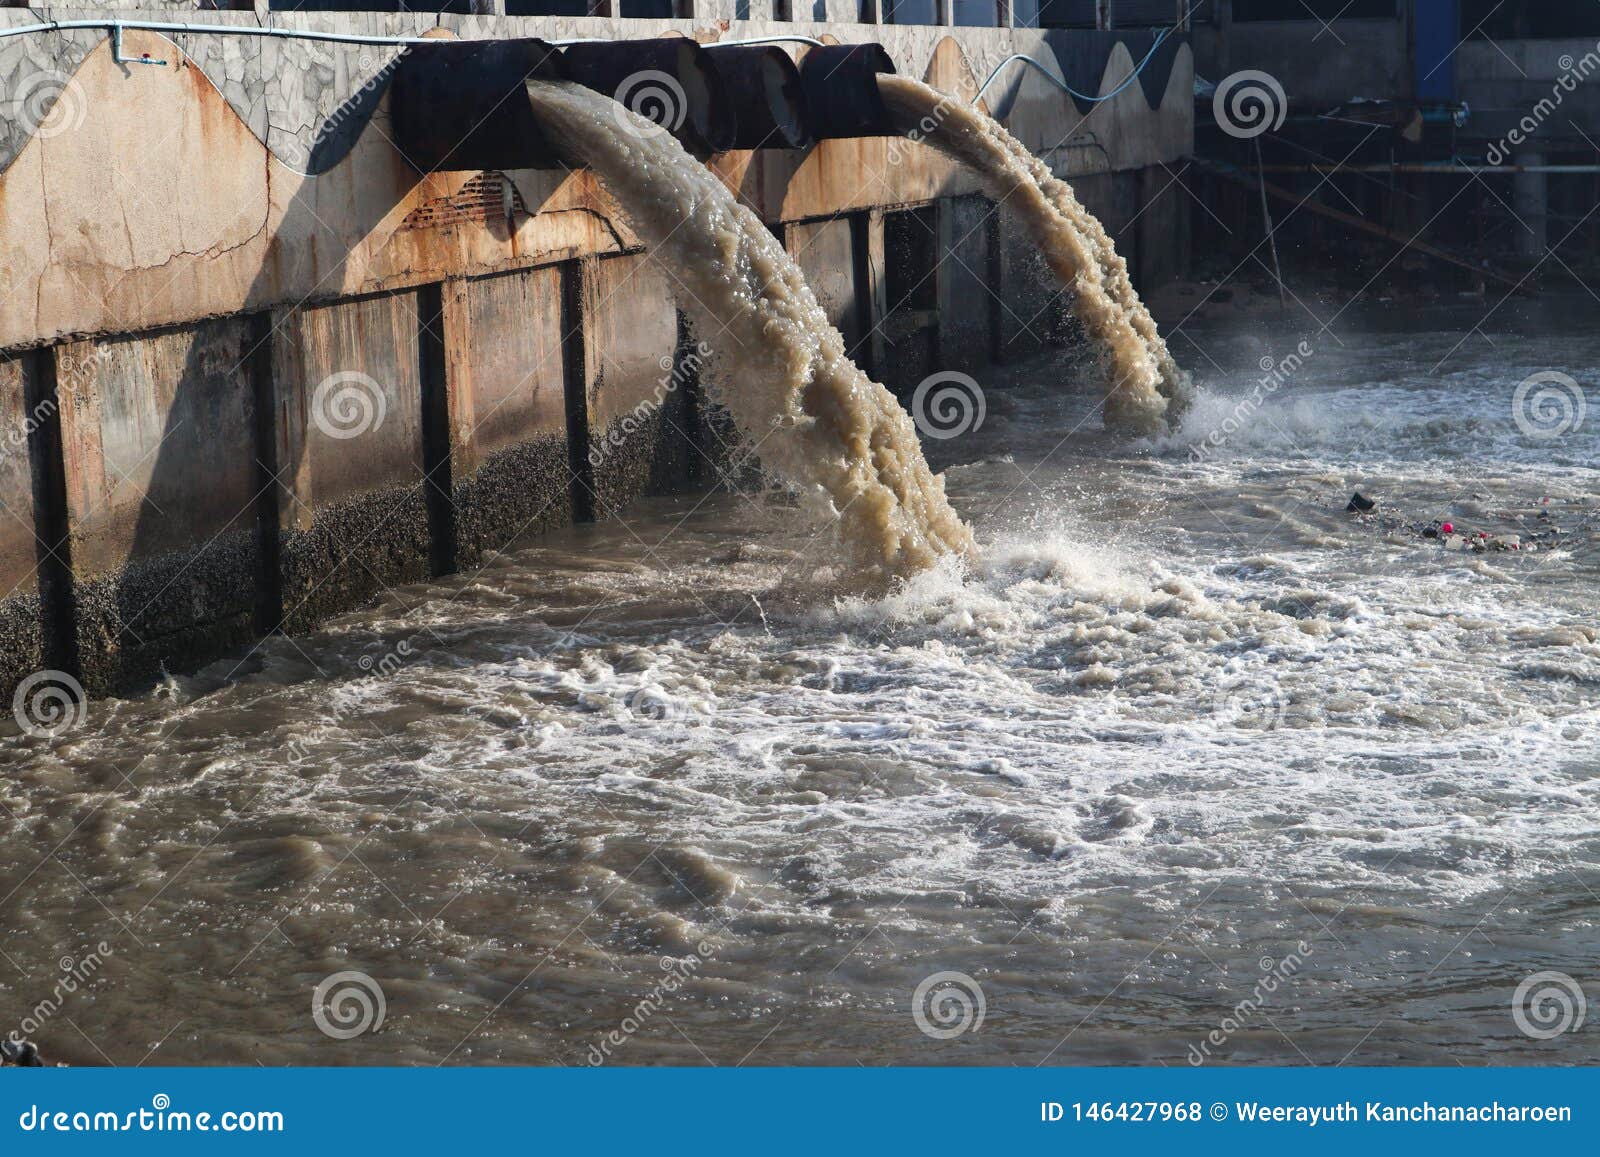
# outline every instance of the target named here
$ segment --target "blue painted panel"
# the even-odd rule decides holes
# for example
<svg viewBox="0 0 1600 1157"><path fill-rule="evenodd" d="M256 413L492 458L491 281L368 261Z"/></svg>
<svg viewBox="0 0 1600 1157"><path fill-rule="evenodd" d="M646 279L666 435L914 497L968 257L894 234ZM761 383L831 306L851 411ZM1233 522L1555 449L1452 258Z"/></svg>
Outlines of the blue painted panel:
<svg viewBox="0 0 1600 1157"><path fill-rule="evenodd" d="M1460 40L1459 23L1459 0L1416 0L1415 21L1415 75L1414 98L1420 102L1453 102L1456 98L1456 49Z"/></svg>

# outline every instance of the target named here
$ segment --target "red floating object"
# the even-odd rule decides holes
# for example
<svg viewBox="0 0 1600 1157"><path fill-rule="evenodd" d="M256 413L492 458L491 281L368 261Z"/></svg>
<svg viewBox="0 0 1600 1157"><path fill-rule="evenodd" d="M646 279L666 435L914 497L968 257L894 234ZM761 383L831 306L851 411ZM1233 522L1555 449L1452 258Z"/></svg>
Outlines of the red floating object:
<svg viewBox="0 0 1600 1157"><path fill-rule="evenodd" d="M1444 522L1440 528L1440 532L1446 534L1453 533L1454 529L1453 523L1449 522Z"/></svg>

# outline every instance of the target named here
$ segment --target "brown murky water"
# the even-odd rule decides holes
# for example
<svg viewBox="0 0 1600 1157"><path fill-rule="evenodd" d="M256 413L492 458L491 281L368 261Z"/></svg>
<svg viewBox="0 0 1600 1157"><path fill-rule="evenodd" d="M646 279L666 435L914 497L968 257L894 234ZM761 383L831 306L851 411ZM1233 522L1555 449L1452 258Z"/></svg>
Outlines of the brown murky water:
<svg viewBox="0 0 1600 1157"><path fill-rule="evenodd" d="M1105 419L1108 424L1123 431L1150 434L1177 422L1190 400L1189 378L1175 363L1150 314L1132 286L1126 264L1100 222L1078 200L1072 189L991 117L923 83L907 77L885 76L878 83L897 126L911 139L923 141L977 172L993 200L1007 208L1037 242L1047 263L1061 283L1072 288L1071 306L1104 360Z"/></svg>
<svg viewBox="0 0 1600 1157"><path fill-rule="evenodd" d="M1600 341L1570 322L1506 309L1489 344L1460 341L1479 313L1413 311L1411 332L1306 335L1315 353L1256 409L1244 408L1285 326L1183 332L1185 361L1208 368L1181 434L1135 442L1100 431L1091 369L1061 356L988 377L984 426L938 446L952 498L983 544L981 563L939 565L885 598L838 598L830 555L786 505L748 494L639 503L621 520L525 544L479 574L405 590L310 637L280 638L135 701L100 702L62 739L0 736L0 1011L62 1061L174 1063L1182 1063L1231 1017L1219 1063L1596 1061L1593 1032L1531 1038L1512 1015L1519 982L1550 969L1593 985L1599 906L1600 669L1597 424L1536 438L1516 424L1514 387L1535 370L1573 371L1594 398ZM1399 514L1533 536L1553 510L1564 546L1475 556L1341 513L1356 486ZM936 972L964 973L984 1002L982 1026L943 1040L918 1028L913 993ZM361 973L383 1001L382 1025L345 1040L318 1027L312 992L340 972ZM94 972L46 1013L40 1003L93 953ZM1236 1008L1271 973L1274 990L1241 1016Z"/></svg>
<svg viewBox="0 0 1600 1157"><path fill-rule="evenodd" d="M947 503L942 480L928 470L913 422L887 389L872 381L847 358L843 338L828 320L800 271L758 216L738 201L709 169L693 160L667 132L604 95L570 84L531 82L528 90L553 138L598 174L641 236L675 272L678 302L714 353L705 375L711 395L726 407L745 442L769 473L793 486L813 519L835 526L828 539L855 569L895 576L922 570L944 555L969 553L973 536Z"/></svg>

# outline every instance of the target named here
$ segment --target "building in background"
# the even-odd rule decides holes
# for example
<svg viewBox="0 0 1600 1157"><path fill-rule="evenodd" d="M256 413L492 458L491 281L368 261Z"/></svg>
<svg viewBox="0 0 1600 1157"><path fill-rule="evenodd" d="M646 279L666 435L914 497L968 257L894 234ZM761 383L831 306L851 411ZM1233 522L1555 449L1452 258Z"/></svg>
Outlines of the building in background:
<svg viewBox="0 0 1600 1157"><path fill-rule="evenodd" d="M1543 265L1540 276L1562 274L1561 261L1544 260L1565 241L1585 264L1600 235L1593 210L1600 197L1600 4L1520 4L1486 0L1204 0L1191 15L1199 88L1209 98L1215 86L1246 72L1263 74L1280 89L1286 105L1281 125L1245 138L1217 120L1211 98L1196 105L1202 151L1234 182L1260 160L1256 179L1310 198L1309 207L1351 214L1403 237L1420 230L1483 268Z"/></svg>

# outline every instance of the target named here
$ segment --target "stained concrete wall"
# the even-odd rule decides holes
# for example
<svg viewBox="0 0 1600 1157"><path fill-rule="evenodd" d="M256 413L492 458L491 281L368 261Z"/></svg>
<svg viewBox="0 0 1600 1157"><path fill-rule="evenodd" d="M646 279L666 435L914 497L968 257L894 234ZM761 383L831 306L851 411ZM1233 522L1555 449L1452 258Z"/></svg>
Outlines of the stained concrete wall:
<svg viewBox="0 0 1600 1157"><path fill-rule="evenodd" d="M376 295L327 307L293 310L274 322L271 393L277 473L273 494L277 516L277 560L284 630L308 630L330 613L367 602L390 586L427 579L433 572L423 434L423 331L438 324L416 292Z"/></svg>
<svg viewBox="0 0 1600 1157"><path fill-rule="evenodd" d="M30 355L0 357L0 472L0 691L6 691L46 664L38 543L35 535L41 531L36 518L34 463L40 455L31 452L38 437L37 425L46 415L39 411L38 357Z"/></svg>
<svg viewBox="0 0 1600 1157"><path fill-rule="evenodd" d="M449 274L488 273L582 254L623 251L635 244L606 194L587 173L416 174L393 143L385 89L398 48L126 30L123 51L167 61L161 68L118 65L104 36L44 32L0 41L0 76L31 95L0 145L0 350L86 333L125 333L228 314L415 286ZM1013 65L988 92L985 103L1062 174L1141 168L1187 155L1192 141L1192 57L1175 37L1134 84L1104 103L1080 109L1036 74ZM769 221L798 221L851 210L978 192L977 179L923 147L873 138L826 142L811 150L732 153L715 159L714 169ZM968 100L991 68L1017 50L1061 66L1051 37L1090 37L1085 53L1072 53L1078 86L1110 91L1126 78L1149 34L1068 33L897 27L874 28L902 70ZM646 35L673 30L713 41L726 35L721 26L678 22L449 18L441 22L465 35ZM282 14L275 25L412 34L434 28L433 19L410 14ZM864 38L864 29L784 23L774 31ZM504 186L509 211L496 217L474 182ZM244 13L194 13L217 25L248 22ZM31 13L0 9L0 26L32 20ZM738 30L759 35L761 21Z"/></svg>
<svg viewBox="0 0 1600 1157"><path fill-rule="evenodd" d="M256 419L252 361L255 334L249 319L224 319L152 334L65 343L55 350L70 564L72 572L71 627L84 685L97 693L152 679L168 657L179 667L196 655L218 653L252 637L259 566L255 498L260 485L254 453Z"/></svg>
<svg viewBox="0 0 1600 1157"><path fill-rule="evenodd" d="M444 291L443 314L449 405L451 503L458 567L480 566L487 555L520 538L571 522L575 475L569 457L566 387L567 362L563 347L562 269L552 266L522 272L451 282Z"/></svg>
<svg viewBox="0 0 1600 1157"><path fill-rule="evenodd" d="M0 693L45 664L79 673L92 692L145 686L156 673L244 655L246 640L266 630L304 631L397 585L476 565L522 536L582 518L616 516L633 497L705 479L731 458L703 406L696 341L675 309L673 274L645 250L592 174L532 171L416 174L393 144L382 83L394 49L127 32L124 51L167 60L162 68L119 67L100 31L0 40L0 77L13 85L53 85L54 104L0 125L0 422L21 441L0 443ZM1014 359L1051 335L1066 303L1029 241L980 195L976 179L921 146L872 139L827 142L805 152L724 153L710 167L785 239L860 363L906 390L932 368L977 371L995 354ZM1031 73L1006 74L986 103L1119 223L1132 221L1140 277L1167 275L1156 255L1182 243L1182 211L1150 202L1193 138L1189 47L1175 41L1156 68L1113 100L1080 109ZM516 20L389 14L274 14L275 25L396 34L444 26L464 35L643 35L672 30L708 40L769 30L883 39L902 70L965 100L1006 53L1029 50L1106 92L1124 79L1147 39L1009 30L708 23L696 21ZM248 23L251 14L190 12L185 19ZM34 16L0 9L0 26Z"/></svg>
<svg viewBox="0 0 1600 1157"><path fill-rule="evenodd" d="M845 215L819 220L793 223L787 227L784 238L786 250L799 266L830 321L843 334L847 351L858 351L867 329L864 319L870 316L870 308L859 293L855 234L860 228L851 216Z"/></svg>
<svg viewBox="0 0 1600 1157"><path fill-rule="evenodd" d="M583 334L582 378L586 448L582 488L591 503L587 513L596 518L612 517L633 498L687 472L693 450L682 407L683 395L674 375L678 343L678 321L673 296L674 278L667 266L645 254L585 260L581 265Z"/></svg>

